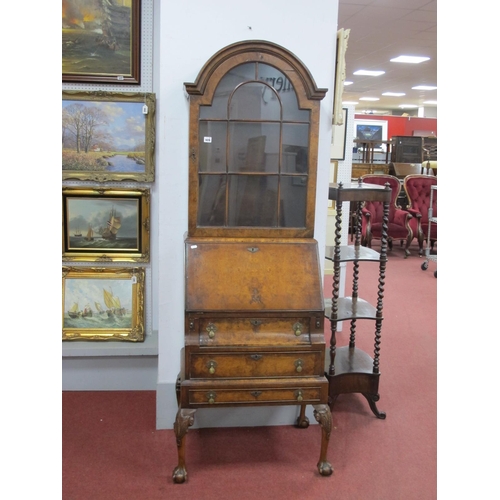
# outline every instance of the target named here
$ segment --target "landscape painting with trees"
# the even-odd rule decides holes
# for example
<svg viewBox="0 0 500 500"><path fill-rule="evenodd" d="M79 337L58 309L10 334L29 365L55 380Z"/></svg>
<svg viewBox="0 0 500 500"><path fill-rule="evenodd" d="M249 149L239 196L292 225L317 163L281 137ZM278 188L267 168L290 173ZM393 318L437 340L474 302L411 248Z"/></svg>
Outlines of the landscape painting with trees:
<svg viewBox="0 0 500 500"><path fill-rule="evenodd" d="M154 127L155 101L154 94L64 91L63 95L62 108L62 163L63 179L95 180L99 181L114 180L132 180L148 182L154 180Z"/></svg>

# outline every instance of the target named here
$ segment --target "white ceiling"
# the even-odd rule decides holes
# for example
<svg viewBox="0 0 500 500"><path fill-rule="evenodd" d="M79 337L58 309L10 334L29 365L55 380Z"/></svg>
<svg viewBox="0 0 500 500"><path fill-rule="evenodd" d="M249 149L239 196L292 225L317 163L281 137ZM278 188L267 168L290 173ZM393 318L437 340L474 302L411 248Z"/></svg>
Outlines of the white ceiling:
<svg viewBox="0 0 500 500"><path fill-rule="evenodd" d="M384 114L400 114L404 112L416 116L417 109L400 109L399 104L412 104L434 109L434 113L429 109L429 116L436 116L436 105L428 105L423 102L429 100L437 101L437 90L430 91L412 90L415 85L437 85L437 0L339 0L338 28L351 29L346 54L346 79L355 83L344 87L343 101L357 101L356 112L361 113L367 110L374 110ZM400 55L428 56L430 60L417 64L390 63L390 59ZM366 76L354 76L353 72L360 69L382 70L386 73L378 77ZM383 97L382 92L403 92L407 95L400 97ZM379 97L379 101L359 101L360 97Z"/></svg>

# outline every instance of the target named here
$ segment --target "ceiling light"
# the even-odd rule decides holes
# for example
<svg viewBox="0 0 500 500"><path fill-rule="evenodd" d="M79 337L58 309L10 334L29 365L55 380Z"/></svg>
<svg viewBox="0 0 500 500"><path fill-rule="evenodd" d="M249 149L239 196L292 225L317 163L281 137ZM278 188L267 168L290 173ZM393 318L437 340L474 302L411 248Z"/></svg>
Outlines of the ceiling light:
<svg viewBox="0 0 500 500"><path fill-rule="evenodd" d="M420 85L412 87L413 90L436 90L437 88L436 86Z"/></svg>
<svg viewBox="0 0 500 500"><path fill-rule="evenodd" d="M373 97L362 97L358 100L371 101L377 101L381 99L374 97Z"/></svg>
<svg viewBox="0 0 500 500"><path fill-rule="evenodd" d="M353 73L354 75L373 76L379 76L385 73L385 71L378 71L362 70L358 70Z"/></svg>
<svg viewBox="0 0 500 500"><path fill-rule="evenodd" d="M395 58L389 60L392 62L406 63L410 63L417 64L428 60L431 58L427 57L413 56L402 55Z"/></svg>
<svg viewBox="0 0 500 500"><path fill-rule="evenodd" d="M399 92L385 92L381 94L384 96L389 96L400 97L406 95L405 93Z"/></svg>
<svg viewBox="0 0 500 500"><path fill-rule="evenodd" d="M343 101L342 104L345 105L357 105L358 103L359 102L349 101Z"/></svg>
<svg viewBox="0 0 500 500"><path fill-rule="evenodd" d="M423 104L437 105L437 101L430 100L428 101L424 101Z"/></svg>
<svg viewBox="0 0 500 500"><path fill-rule="evenodd" d="M344 86L352 85L354 83L351 81L344 81Z"/></svg>
<svg viewBox="0 0 500 500"><path fill-rule="evenodd" d="M420 107L418 105L408 104L402 104L400 105L399 106L399 107L404 109L405 108L416 108Z"/></svg>

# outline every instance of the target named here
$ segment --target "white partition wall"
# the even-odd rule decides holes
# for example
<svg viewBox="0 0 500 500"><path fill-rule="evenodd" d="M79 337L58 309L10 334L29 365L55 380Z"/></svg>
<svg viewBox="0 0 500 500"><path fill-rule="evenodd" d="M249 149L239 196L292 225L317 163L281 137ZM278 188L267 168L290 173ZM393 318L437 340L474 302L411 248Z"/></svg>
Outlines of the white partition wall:
<svg viewBox="0 0 500 500"><path fill-rule="evenodd" d="M287 0L240 2L229 0L192 0L188 2L170 2L154 0L154 15L153 90L157 100L157 133L156 180L151 192L154 202L152 237L157 243L153 263L153 327L158 333L157 428L172 428L177 408L175 390L184 339L184 280L183 243L187 228L188 190L188 97L184 90L184 82L194 82L198 73L208 59L223 47L239 41L252 39L267 40L281 45L295 54L309 69L318 87L330 89L321 105L315 233L323 259L324 253L330 159L330 147L338 5L338 0ZM195 427L292 424L298 414L292 406L248 409L201 409L196 412Z"/></svg>

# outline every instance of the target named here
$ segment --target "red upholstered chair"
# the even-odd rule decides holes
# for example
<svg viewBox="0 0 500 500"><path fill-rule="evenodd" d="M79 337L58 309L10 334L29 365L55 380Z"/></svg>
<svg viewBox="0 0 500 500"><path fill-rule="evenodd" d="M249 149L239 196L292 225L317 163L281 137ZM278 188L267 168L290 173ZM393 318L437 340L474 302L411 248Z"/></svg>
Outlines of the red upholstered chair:
<svg viewBox="0 0 500 500"><path fill-rule="evenodd" d="M437 177L430 175L408 175L404 180L404 187L409 203L407 209L413 216L410 224L415 235L417 236L419 245L419 255L424 255L423 242L428 239L429 217L429 210L431 190L431 185L437 185ZM437 241L437 224L431 224L430 242L426 242L433 248L435 241ZM437 217L437 190L433 196L433 202L432 213L433 217Z"/></svg>
<svg viewBox="0 0 500 500"><path fill-rule="evenodd" d="M368 174L361 177L362 182L384 186L388 182L392 191L388 223L388 243L389 249L392 249L392 243L393 239L400 239L402 244L406 239L405 254L406 257L410 254L409 247L414 236L410 223L412 217L408 211L402 209L396 204L401 188L401 184L398 178L391 175L375 174ZM362 237L361 241L364 246L371 247L371 242L373 238L381 238L383 215L383 204L380 202L366 202L362 210Z"/></svg>

